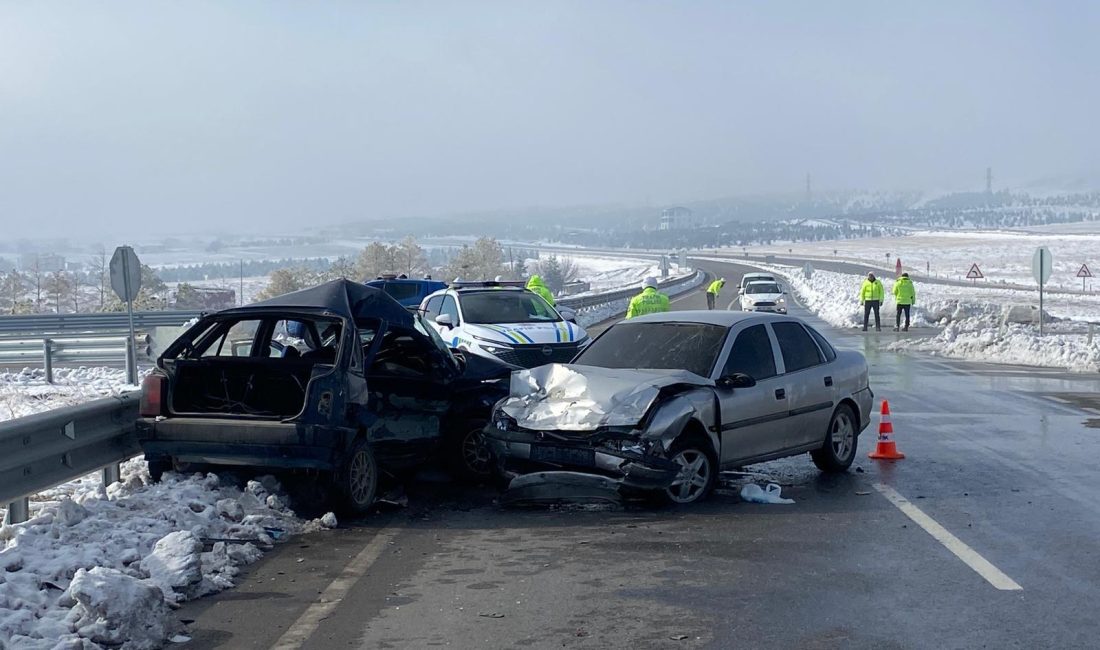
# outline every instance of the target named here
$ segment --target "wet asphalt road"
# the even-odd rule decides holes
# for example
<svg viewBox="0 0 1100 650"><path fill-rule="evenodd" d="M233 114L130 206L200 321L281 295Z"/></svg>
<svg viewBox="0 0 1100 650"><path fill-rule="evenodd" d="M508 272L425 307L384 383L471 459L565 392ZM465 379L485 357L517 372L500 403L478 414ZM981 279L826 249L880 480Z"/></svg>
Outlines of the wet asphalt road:
<svg viewBox="0 0 1100 650"><path fill-rule="evenodd" d="M840 332L810 318L839 347L859 349L869 358L876 397L890 399L898 446L909 457L892 465L865 459L874 445L875 423L863 433L854 471L838 477L821 476L805 456L749 467L781 485L795 505L755 505L739 501L740 477L698 507L507 510L497 507L493 490L430 482L409 486L409 507L387 510L333 531L292 538L244 574L237 589L185 605L177 614L190 622L191 647L536 648L1092 648L1100 637L1096 603L1100 584L1100 474L1095 470L1100 444L1100 376L953 361L881 350L899 334ZM882 494L892 489L1021 590L999 590L947 547L983 566L951 541L940 542ZM740 266L707 262L705 268L730 280L724 301L732 300ZM696 292L675 307L703 307L703 296Z"/></svg>

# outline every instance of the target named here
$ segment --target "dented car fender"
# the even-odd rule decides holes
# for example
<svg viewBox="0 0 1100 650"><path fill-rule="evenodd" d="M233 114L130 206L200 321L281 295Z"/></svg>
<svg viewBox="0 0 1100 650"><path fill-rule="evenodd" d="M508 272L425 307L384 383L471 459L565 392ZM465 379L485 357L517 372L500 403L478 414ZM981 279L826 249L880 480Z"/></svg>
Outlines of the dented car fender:
<svg viewBox="0 0 1100 650"><path fill-rule="evenodd" d="M697 422L705 433L715 453L720 456L720 441L716 431L717 412L714 394L710 389L694 389L677 393L655 404L644 426L643 441L654 441L659 444L663 452L667 453L677 438L681 436L692 421Z"/></svg>

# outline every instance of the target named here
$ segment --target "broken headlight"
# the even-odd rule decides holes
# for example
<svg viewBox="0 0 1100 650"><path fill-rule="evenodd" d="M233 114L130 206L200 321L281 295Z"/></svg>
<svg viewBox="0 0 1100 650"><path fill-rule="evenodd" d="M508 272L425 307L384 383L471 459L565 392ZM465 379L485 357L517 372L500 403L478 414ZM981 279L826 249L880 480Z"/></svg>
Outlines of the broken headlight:
<svg viewBox="0 0 1100 650"><path fill-rule="evenodd" d="M514 431L518 430L518 424L516 420L502 411L497 410L494 414L492 420L493 426L500 431Z"/></svg>
<svg viewBox="0 0 1100 650"><path fill-rule="evenodd" d="M651 441L632 439L616 439L612 440L605 440L598 444L599 448L616 453L632 453L644 456L648 454L653 444Z"/></svg>

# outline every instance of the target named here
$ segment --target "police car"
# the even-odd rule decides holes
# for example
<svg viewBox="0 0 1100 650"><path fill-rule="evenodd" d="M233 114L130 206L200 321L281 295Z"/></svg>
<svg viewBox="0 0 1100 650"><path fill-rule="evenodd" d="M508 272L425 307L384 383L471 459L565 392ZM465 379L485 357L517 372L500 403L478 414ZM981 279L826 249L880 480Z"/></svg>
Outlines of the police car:
<svg viewBox="0 0 1100 650"><path fill-rule="evenodd" d="M420 308L427 320L451 347L468 353L491 357L519 367L531 368L550 363L568 363L589 341L586 331L574 322L575 314L569 309L556 310L537 294L513 283L501 282L454 282L449 288L432 294L423 301Z"/></svg>

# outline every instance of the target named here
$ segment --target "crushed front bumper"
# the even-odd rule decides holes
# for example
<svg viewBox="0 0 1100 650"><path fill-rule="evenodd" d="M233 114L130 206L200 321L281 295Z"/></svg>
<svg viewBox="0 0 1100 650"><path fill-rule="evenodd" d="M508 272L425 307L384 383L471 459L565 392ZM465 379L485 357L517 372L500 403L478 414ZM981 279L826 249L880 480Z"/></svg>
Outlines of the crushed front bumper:
<svg viewBox="0 0 1100 650"><path fill-rule="evenodd" d="M497 463L500 473L506 477L514 477L533 473L562 471L604 477L612 481L620 488L649 491L666 489L676 477L680 469L674 462L658 456L625 450L621 451L594 445L588 440L560 440L548 437L542 439L535 433L523 431L502 431L490 425L484 429L484 439Z"/></svg>

